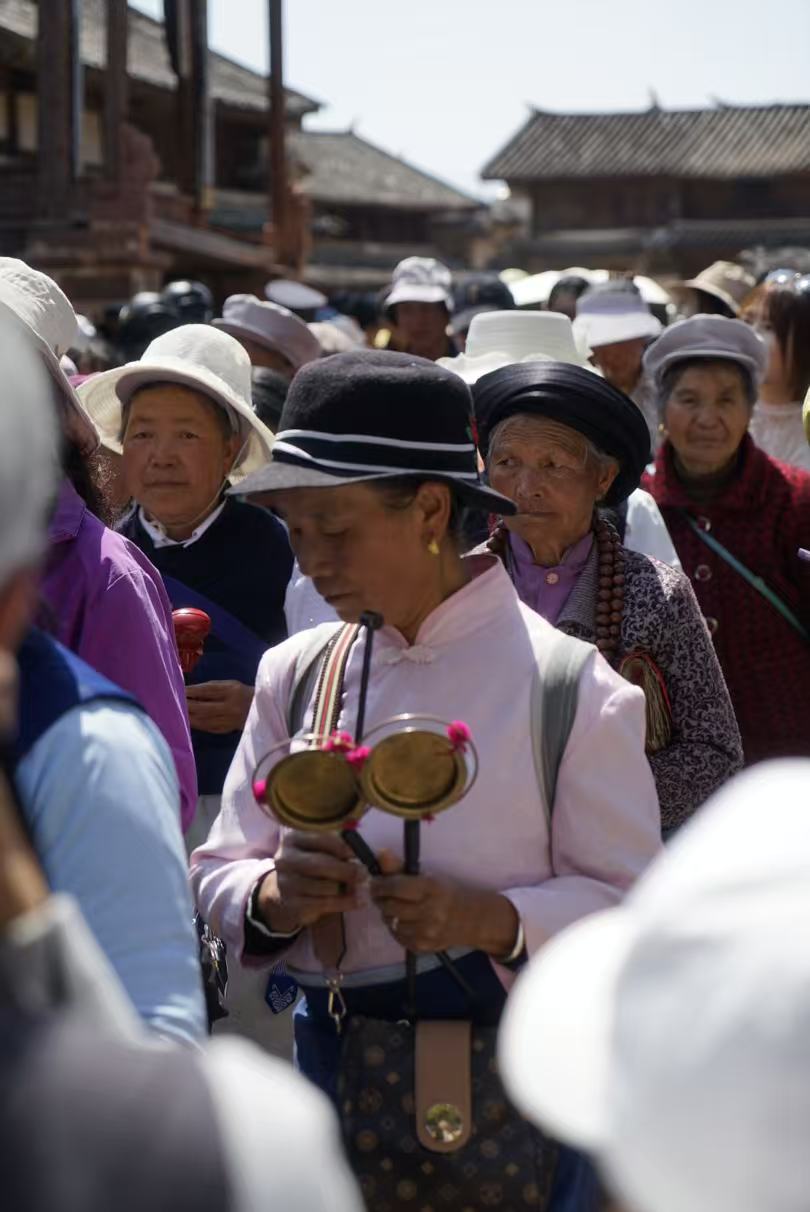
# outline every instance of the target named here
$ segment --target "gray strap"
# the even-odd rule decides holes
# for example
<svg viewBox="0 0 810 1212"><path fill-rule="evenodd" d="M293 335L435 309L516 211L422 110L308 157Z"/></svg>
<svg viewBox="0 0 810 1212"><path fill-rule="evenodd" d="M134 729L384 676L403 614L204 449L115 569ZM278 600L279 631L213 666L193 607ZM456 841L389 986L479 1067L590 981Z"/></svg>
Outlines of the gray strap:
<svg viewBox="0 0 810 1212"><path fill-rule="evenodd" d="M538 782L550 822L553 810L558 774L576 714L580 676L585 665L595 651L594 646L558 630L543 666L535 665L531 696L531 732L534 762Z"/></svg>
<svg viewBox="0 0 810 1212"><path fill-rule="evenodd" d="M315 690L321 659L329 645L345 624L337 623L325 639L322 629L318 628L318 634L311 635L309 642L297 658L294 679L287 710L288 735L293 738L303 727L307 706L311 700Z"/></svg>

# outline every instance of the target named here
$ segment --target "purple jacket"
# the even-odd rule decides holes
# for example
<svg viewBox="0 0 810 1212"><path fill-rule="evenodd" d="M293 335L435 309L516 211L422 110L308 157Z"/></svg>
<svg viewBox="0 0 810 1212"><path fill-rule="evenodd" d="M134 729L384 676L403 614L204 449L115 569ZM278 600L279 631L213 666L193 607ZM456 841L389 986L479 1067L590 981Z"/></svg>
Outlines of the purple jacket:
<svg viewBox="0 0 810 1212"><path fill-rule="evenodd" d="M153 719L172 750L180 786L182 827L187 829L194 815L197 796L197 781L188 721L183 677L179 665L171 617L171 607L160 576L146 557L129 540L107 528L90 512L69 481L64 480L49 529L50 550L41 586L42 595L55 616L56 638L102 674L135 696Z"/></svg>

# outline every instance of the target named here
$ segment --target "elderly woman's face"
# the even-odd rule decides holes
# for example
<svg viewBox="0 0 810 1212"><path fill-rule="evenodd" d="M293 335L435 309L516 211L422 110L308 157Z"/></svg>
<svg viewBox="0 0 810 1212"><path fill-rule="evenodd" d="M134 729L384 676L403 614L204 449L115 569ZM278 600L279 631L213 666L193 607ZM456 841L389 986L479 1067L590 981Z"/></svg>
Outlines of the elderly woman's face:
<svg viewBox="0 0 810 1212"><path fill-rule="evenodd" d="M329 488L303 488L273 492L271 506L287 525L291 544L303 575L311 577L317 590L345 622L357 621L364 610L378 611L389 624L405 631L412 619L424 613L423 607L434 595L441 561L427 551L431 538L443 539L450 507L450 491L441 484L422 484L411 503L391 505L380 492L363 483Z"/></svg>
<svg viewBox="0 0 810 1212"><path fill-rule="evenodd" d="M594 507L610 488L618 469L615 463L606 466L592 456L584 438L570 427L540 417L520 415L504 420L495 430L490 443L487 470L492 488L516 502L518 515L507 519L507 526L521 536L532 547L539 564L558 563L564 551L585 535L591 526Z"/></svg>
<svg viewBox="0 0 810 1212"><path fill-rule="evenodd" d="M748 427L751 411L742 377L735 366L721 363L687 367L675 381L665 405L664 424L667 435L681 463L687 472L697 476L709 475L726 467L735 456Z"/></svg>
<svg viewBox="0 0 810 1212"><path fill-rule="evenodd" d="M123 473L127 491L151 516L163 525L171 538L186 539L217 503L222 488L242 441L230 432L224 411L202 394L183 386L166 383L142 389L132 398L123 439Z"/></svg>

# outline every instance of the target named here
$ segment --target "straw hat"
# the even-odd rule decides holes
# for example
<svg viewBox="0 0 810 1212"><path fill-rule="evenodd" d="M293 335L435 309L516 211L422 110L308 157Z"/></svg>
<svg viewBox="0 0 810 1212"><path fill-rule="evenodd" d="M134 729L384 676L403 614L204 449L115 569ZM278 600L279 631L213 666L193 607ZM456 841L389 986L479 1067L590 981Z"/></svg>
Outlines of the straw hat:
<svg viewBox="0 0 810 1212"><path fill-rule="evenodd" d="M701 291L718 299L728 307L735 315L739 315L742 304L747 296L756 287L756 278L743 267L733 262L718 261L702 271L694 278L680 284L680 288L690 288Z"/></svg>
<svg viewBox="0 0 810 1212"><path fill-rule="evenodd" d="M224 409L234 430L242 436L244 444L229 478L233 482L266 463L275 437L254 413L251 400L251 364L246 351L233 337L209 325L183 325L160 336L147 347L141 359L92 377L79 387L79 397L98 428L104 446L119 454L123 407L139 388L165 382L176 383L200 392Z"/></svg>
<svg viewBox="0 0 810 1212"><path fill-rule="evenodd" d="M560 313L509 310L484 313L475 316L470 325L465 352L453 358L440 358L437 364L456 373L469 384L473 384L483 375L507 365L527 361L553 360L581 366L587 366L587 348L577 346L570 319Z"/></svg>
<svg viewBox="0 0 810 1212"><path fill-rule="evenodd" d="M0 308L17 323L40 355L52 379L56 384L65 413L66 428L83 452L90 453L98 447L99 439L94 425L60 365L60 359L75 343L79 329L77 316L68 298L53 279L16 258L0 257Z"/></svg>

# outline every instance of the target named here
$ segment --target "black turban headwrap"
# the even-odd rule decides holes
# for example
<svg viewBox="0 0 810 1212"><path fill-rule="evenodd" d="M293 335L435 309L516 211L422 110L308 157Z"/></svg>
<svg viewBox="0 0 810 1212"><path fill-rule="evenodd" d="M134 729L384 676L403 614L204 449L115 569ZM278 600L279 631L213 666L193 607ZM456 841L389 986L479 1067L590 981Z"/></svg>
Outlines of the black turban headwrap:
<svg viewBox="0 0 810 1212"><path fill-rule="evenodd" d="M567 426L587 438L600 450L617 460L620 470L604 500L607 505L616 506L625 500L638 486L645 467L651 458L650 436L646 421L633 401L598 375L582 367L560 362L539 361L513 364L482 376L472 388L481 454L486 458L491 434L497 425L507 417L522 414L542 416Z"/></svg>

